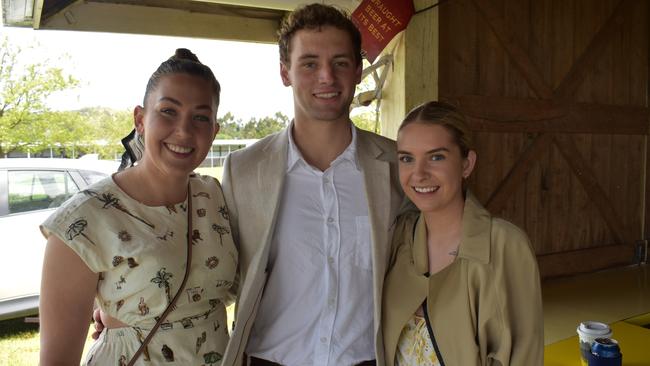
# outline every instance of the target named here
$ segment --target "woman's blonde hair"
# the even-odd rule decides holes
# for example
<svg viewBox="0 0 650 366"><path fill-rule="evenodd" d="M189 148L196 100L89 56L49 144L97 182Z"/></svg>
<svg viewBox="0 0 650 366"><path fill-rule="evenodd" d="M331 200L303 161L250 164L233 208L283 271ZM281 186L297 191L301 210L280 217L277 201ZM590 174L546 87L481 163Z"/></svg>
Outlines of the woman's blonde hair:
<svg viewBox="0 0 650 366"><path fill-rule="evenodd" d="M473 150L473 147L465 116L455 107L447 103L436 101L428 101L416 107L409 112L399 127L398 132L408 125L415 122L419 123L435 125L440 125L444 127L451 133L455 143L459 146L462 158L466 158L470 150Z"/></svg>

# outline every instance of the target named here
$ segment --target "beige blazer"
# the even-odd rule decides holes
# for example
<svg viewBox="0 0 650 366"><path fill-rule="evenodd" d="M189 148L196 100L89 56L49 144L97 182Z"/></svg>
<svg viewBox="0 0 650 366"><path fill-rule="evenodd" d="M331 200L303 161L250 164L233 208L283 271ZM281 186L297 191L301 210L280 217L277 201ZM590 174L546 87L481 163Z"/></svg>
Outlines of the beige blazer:
<svg viewBox="0 0 650 366"><path fill-rule="evenodd" d="M268 276L267 266L270 247L286 172L289 141L288 136L289 130L285 130L266 137L250 147L231 153L225 163L222 185L230 216L234 239L239 251L239 284L234 327L229 345L222 361L223 366L242 365L242 359ZM380 325L383 281L389 258L389 251L394 222L404 203L404 196L398 182L395 145L394 141L362 130L358 130L357 144L358 158L363 171L371 226L373 273L375 343L378 363L383 366L383 339Z"/></svg>
<svg viewBox="0 0 650 366"><path fill-rule="evenodd" d="M417 212L401 215L396 226L391 259L391 268L386 278L384 291L383 324L386 364L393 366L399 337L405 324L427 297L427 308L436 343L445 365L460 365L543 366L543 322L540 280L535 255L526 234L516 226L504 220L492 217L468 191L463 213L461 242L456 260L439 272L429 277L424 276L428 271L428 257L424 219Z"/></svg>

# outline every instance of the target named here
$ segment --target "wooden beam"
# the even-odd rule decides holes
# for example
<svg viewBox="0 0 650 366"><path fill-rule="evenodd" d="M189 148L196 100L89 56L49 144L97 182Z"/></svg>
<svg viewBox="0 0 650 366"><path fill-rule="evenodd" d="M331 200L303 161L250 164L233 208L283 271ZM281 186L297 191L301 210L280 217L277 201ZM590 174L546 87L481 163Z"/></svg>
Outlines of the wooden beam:
<svg viewBox="0 0 650 366"><path fill-rule="evenodd" d="M43 10L44 2L46 0L35 0L34 2L33 17L33 23L32 25L33 29L39 29L40 27L41 18Z"/></svg>
<svg viewBox="0 0 650 366"><path fill-rule="evenodd" d="M38 17L38 25L39 29L42 21L55 14L61 11L72 4L76 0L38 0L42 3L40 7L34 7L34 14L35 22ZM36 12L38 11L38 16L37 16ZM35 30L36 28L36 22L35 24Z"/></svg>
<svg viewBox="0 0 650 366"><path fill-rule="evenodd" d="M473 0L479 12L493 31L514 63L519 69L533 91L540 99L551 99L553 96L553 91L543 78L537 67L529 56L525 49L521 47L514 32L510 28L505 25L505 20L493 5L490 0Z"/></svg>
<svg viewBox="0 0 650 366"><path fill-rule="evenodd" d="M405 110L408 111L425 101L438 99L438 58L439 50L438 9L421 13L411 19L404 34L404 45L411 45L419 44L418 48L405 46L404 68L409 71L404 74L405 81ZM422 7L431 3L426 0L415 0L414 5Z"/></svg>
<svg viewBox="0 0 650 366"><path fill-rule="evenodd" d="M560 152L569 165L587 193L588 196L596 206L613 234L617 244L633 244L636 239L631 237L625 229L624 225L611 202L607 194L598 183L595 175L589 166L587 162L582 156L571 137L566 135L554 135L554 141Z"/></svg>
<svg viewBox="0 0 650 366"><path fill-rule="evenodd" d="M582 82L588 72L590 72L595 64L605 52L606 49L613 40L617 28L623 23L625 14L632 10L634 0L621 0L607 20L592 39L587 47L575 62L561 83L556 89L555 94L557 98L570 98Z"/></svg>
<svg viewBox="0 0 650 366"><path fill-rule="evenodd" d="M500 183L487 201L486 206L489 211L496 213L501 211L504 207L508 200L510 200L518 186L524 182L527 174L533 166L533 162L539 158L543 152L547 150L552 141L550 134L539 134L535 139L521 155L515 164L505 177Z"/></svg>
<svg viewBox="0 0 650 366"><path fill-rule="evenodd" d="M650 109L645 107L614 105L583 103L576 103L570 105L567 110L567 114L565 118L565 131L576 133L589 133L596 134L601 133L610 134L633 135L646 135L650 134Z"/></svg>
<svg viewBox="0 0 650 366"><path fill-rule="evenodd" d="M583 249L540 255L537 256L540 275L543 279L574 274L591 272L620 265L628 265L634 263L634 256L635 250L633 245L609 245Z"/></svg>
<svg viewBox="0 0 650 366"><path fill-rule="evenodd" d="M559 101L466 95L454 98L444 98L449 102L457 105L468 118L468 125L473 131L490 132L535 133L549 132L558 133L616 134L625 135L650 135L650 109L645 107L608 105L585 103L563 103Z"/></svg>
<svg viewBox="0 0 650 366"><path fill-rule="evenodd" d="M551 99L533 99L513 98L498 96L463 95L454 97L444 97L443 99L448 102L459 107L466 116L482 119L500 122L508 122L537 121L562 118L566 113L566 105Z"/></svg>
<svg viewBox="0 0 650 366"><path fill-rule="evenodd" d="M619 125L614 125L602 123L595 123L583 120L575 119L564 119L541 121L524 121L500 122L474 117L467 117L468 125L472 131L503 133L558 133L581 134L634 135L647 135L647 126L638 124L631 120L626 120Z"/></svg>
<svg viewBox="0 0 650 366"><path fill-rule="evenodd" d="M174 36L255 42L277 43L276 31L279 25L278 20L253 18L233 15L195 13L177 9L170 9L123 4L116 4L78 1L47 19L41 19L40 29L86 31Z"/></svg>
<svg viewBox="0 0 650 366"><path fill-rule="evenodd" d="M650 244L650 136L646 136L645 141L645 170L643 175L645 190L643 205L642 204L644 220L643 224L644 228L643 233L644 237L642 239L646 240L646 244ZM650 62L646 63L647 70L645 83L650 86ZM646 36L647 43L646 58L650 58L650 36ZM646 35L650 35L650 19L646 22L645 33ZM650 107L650 101L648 98L648 94L646 93L645 103L646 107ZM650 258L650 253L646 253L646 258ZM646 249L650 249L650 247L646 245ZM650 5L646 8L650 10Z"/></svg>
<svg viewBox="0 0 650 366"><path fill-rule="evenodd" d="M645 221L643 227L643 239L650 241L650 136L646 136L645 141L645 171L643 177L643 182L642 184L645 188L644 198L643 203L641 207L643 211L643 218ZM650 258L650 253L648 253L648 258Z"/></svg>

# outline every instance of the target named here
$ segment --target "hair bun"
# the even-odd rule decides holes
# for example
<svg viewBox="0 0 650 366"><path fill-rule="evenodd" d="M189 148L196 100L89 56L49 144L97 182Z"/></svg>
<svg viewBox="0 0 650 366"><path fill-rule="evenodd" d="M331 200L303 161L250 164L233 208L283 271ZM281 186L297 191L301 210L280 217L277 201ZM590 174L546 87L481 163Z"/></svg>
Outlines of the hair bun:
<svg viewBox="0 0 650 366"><path fill-rule="evenodd" d="M169 59L182 60L187 60L195 62L200 63L200 62L197 56L188 49L184 48L180 48L176 49L175 54Z"/></svg>

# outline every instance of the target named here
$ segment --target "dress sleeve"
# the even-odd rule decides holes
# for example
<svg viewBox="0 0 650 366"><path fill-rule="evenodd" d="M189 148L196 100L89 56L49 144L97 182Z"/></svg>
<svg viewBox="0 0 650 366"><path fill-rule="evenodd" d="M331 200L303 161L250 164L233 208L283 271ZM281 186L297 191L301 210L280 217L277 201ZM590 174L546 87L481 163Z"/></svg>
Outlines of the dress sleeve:
<svg viewBox="0 0 650 366"><path fill-rule="evenodd" d="M110 260L106 252L107 250L105 241L100 236L103 225L102 216L98 208L93 207L83 194L79 193L59 208L40 225L41 232L47 239L52 235L56 236L68 246L83 260L90 270L96 273L103 272L110 269Z"/></svg>

